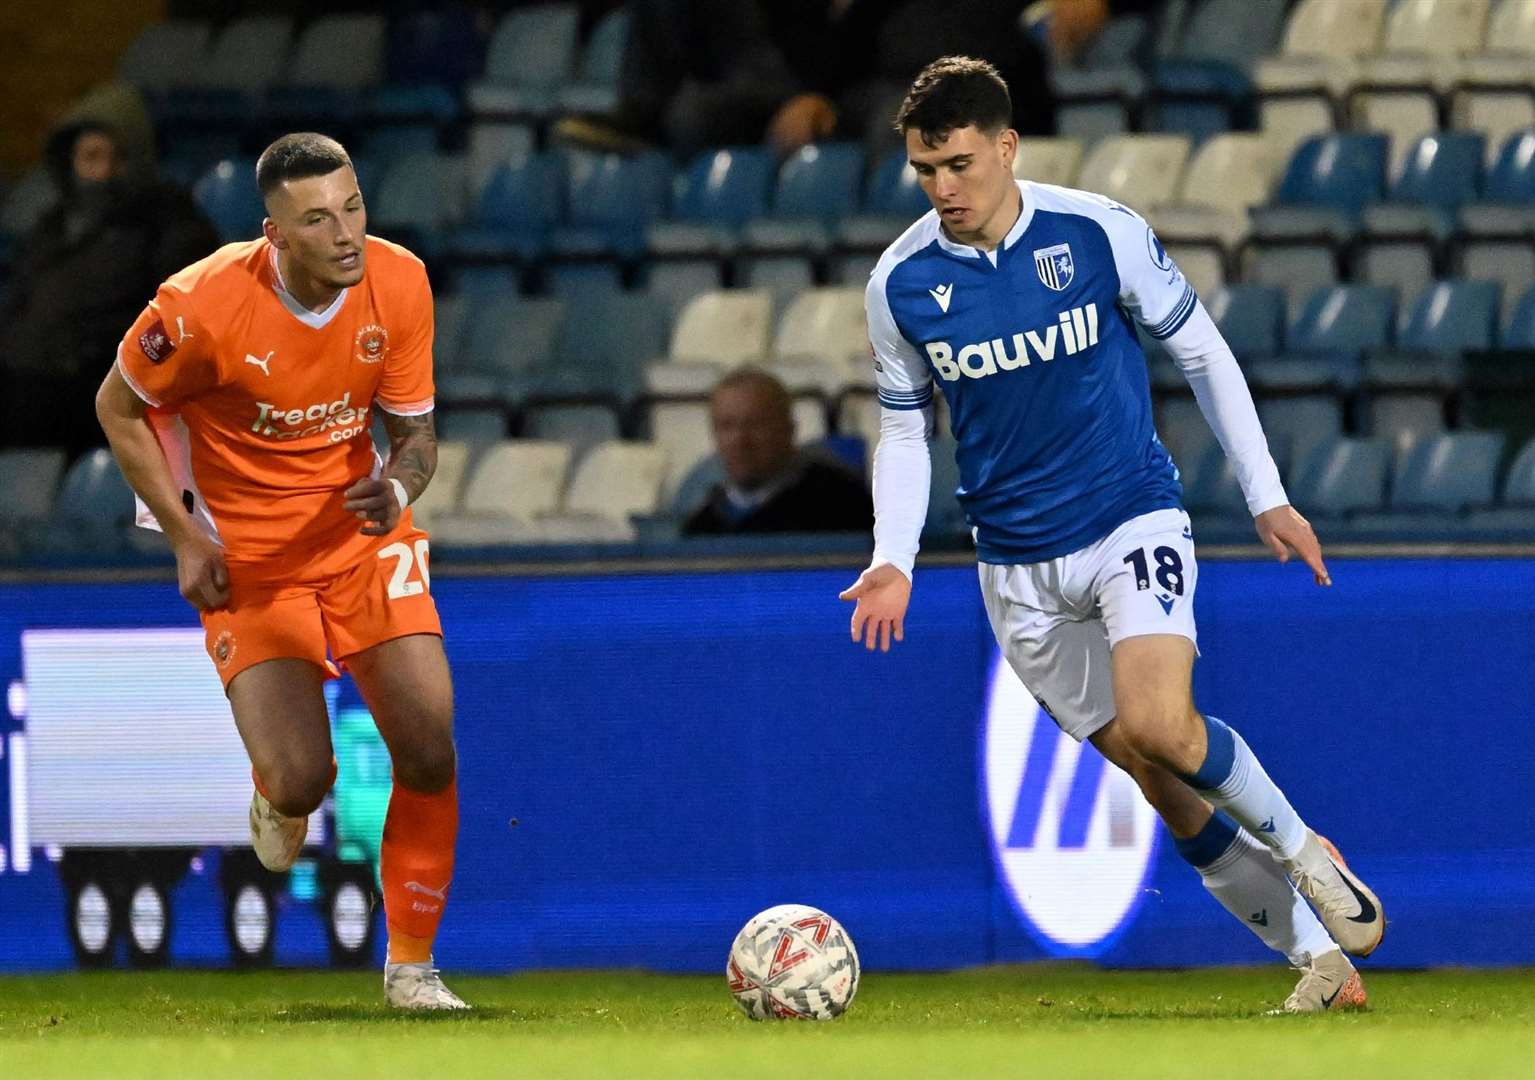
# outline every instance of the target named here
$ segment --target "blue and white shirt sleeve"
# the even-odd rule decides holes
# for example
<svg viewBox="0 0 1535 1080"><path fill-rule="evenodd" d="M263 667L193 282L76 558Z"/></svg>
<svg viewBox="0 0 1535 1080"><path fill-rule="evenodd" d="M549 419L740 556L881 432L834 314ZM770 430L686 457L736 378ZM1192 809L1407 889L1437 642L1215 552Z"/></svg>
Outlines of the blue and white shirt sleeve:
<svg viewBox="0 0 1535 1080"><path fill-rule="evenodd" d="M894 410L919 410L932 403L933 381L928 365L915 346L902 335L891 311L886 292L889 269L882 265L872 276L866 290L866 318L879 398L882 407Z"/></svg>
<svg viewBox="0 0 1535 1080"><path fill-rule="evenodd" d="M1158 339L1177 363L1189 383L1202 413L1227 456L1232 461L1250 512L1255 516L1289 501L1271 454L1249 390L1235 358L1189 284L1144 219L1117 206L1099 219L1109 236L1120 281L1120 300L1151 337Z"/></svg>
<svg viewBox="0 0 1535 1080"><path fill-rule="evenodd" d="M1125 208L1109 203L1111 210L1097 217L1109 238L1120 283L1120 301L1150 337L1165 341L1178 332L1188 320L1198 301L1193 289L1143 218Z"/></svg>
<svg viewBox="0 0 1535 1080"><path fill-rule="evenodd" d="M932 376L917 349L901 334L892 316L885 292L888 270L881 266L872 277L866 293L866 314L881 411L881 436L873 454L874 556L870 568L887 563L895 566L911 580L929 500L931 480L931 462L928 439L933 391Z"/></svg>

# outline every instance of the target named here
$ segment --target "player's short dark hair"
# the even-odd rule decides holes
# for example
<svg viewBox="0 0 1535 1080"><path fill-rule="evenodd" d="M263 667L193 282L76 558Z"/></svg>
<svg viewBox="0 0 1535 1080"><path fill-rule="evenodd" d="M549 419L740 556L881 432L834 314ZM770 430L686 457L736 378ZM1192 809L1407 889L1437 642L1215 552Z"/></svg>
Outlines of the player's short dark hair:
<svg viewBox="0 0 1535 1080"><path fill-rule="evenodd" d="M282 136L268 146L259 157L256 166L257 184L264 199L286 181L326 175L340 168L352 166L351 159L342 145L331 137L316 132L300 132Z"/></svg>
<svg viewBox="0 0 1535 1080"><path fill-rule="evenodd" d="M994 66L987 61L965 56L946 56L931 62L919 73L909 89L896 117L895 128L901 135L916 128L926 146L935 146L954 130L971 125L988 134L999 132L1011 124L1013 109L1007 85Z"/></svg>

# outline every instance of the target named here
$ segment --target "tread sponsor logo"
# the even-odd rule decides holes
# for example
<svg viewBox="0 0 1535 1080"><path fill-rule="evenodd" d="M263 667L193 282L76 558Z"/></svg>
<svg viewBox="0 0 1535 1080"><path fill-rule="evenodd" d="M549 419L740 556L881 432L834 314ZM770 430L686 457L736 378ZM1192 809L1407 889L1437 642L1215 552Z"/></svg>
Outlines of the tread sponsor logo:
<svg viewBox="0 0 1535 1080"><path fill-rule="evenodd" d="M1056 358L1058 351L1070 357L1099 343L1097 304L1089 303L1060 313L1055 322L1041 329L1013 333L1009 339L999 338L957 346L947 341L931 341L924 346L931 364L940 377L947 381L955 381L963 377L979 379L1005 371L1028 367L1034 359L1046 364Z"/></svg>
<svg viewBox="0 0 1535 1080"><path fill-rule="evenodd" d="M291 408L267 402L257 402L258 414L250 428L253 433L285 441L329 432L329 442L339 442L352 437L366 430L370 406L351 406L349 390L341 399L327 403L316 403L305 407Z"/></svg>

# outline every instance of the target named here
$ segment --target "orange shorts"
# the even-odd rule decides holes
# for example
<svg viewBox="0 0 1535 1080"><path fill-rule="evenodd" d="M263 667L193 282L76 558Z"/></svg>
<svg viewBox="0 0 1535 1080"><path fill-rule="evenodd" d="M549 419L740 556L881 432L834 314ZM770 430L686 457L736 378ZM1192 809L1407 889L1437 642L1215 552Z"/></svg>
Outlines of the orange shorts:
<svg viewBox="0 0 1535 1080"><path fill-rule="evenodd" d="M336 678L347 657L395 638L421 633L441 635L441 625L430 591L428 534L407 524L384 537L350 568L315 580L275 581L270 567L229 563L230 600L226 607L202 614L206 647L226 688L239 672L264 661L281 658L308 659Z"/></svg>

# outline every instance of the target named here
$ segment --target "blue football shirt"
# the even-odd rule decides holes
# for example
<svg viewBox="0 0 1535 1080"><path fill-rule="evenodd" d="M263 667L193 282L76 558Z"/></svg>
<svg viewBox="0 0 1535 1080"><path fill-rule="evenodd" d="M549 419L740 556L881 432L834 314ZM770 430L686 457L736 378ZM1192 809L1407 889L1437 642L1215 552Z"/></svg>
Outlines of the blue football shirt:
<svg viewBox="0 0 1535 1080"><path fill-rule="evenodd" d="M948 404L961 480L958 495L974 531L981 561L1006 564L1044 561L1082 549L1136 515L1180 505L1179 477L1153 426L1146 361L1131 320L1160 340L1177 332L1196 307L1194 292L1142 217L1100 195L1021 181L1022 213L1000 246L990 254L952 241L943 233L936 211L923 216L885 252L869 280L866 307L880 402L887 409L918 409L930 404L935 383Z"/></svg>

